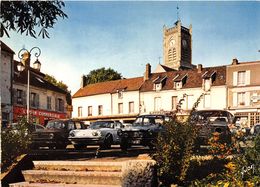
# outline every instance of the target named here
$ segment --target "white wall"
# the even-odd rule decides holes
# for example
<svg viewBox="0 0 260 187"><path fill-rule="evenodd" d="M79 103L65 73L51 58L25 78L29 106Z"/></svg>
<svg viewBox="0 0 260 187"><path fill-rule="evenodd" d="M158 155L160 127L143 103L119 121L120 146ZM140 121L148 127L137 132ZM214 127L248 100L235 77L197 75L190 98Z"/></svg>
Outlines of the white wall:
<svg viewBox="0 0 260 187"><path fill-rule="evenodd" d="M82 107L82 117L87 117L88 115L88 106L92 106L92 115L94 116L98 116L98 106L101 105L103 106L103 115L111 115L111 94L103 94L99 95L96 95L84 97L74 98L72 100L73 109L72 116L73 118L77 118L78 116L78 107Z"/></svg>

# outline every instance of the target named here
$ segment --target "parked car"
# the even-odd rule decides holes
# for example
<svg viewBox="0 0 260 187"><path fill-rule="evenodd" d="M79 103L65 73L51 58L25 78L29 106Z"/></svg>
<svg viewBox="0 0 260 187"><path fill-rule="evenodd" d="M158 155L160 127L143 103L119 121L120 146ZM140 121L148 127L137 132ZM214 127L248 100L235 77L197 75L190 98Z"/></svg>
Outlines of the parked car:
<svg viewBox="0 0 260 187"><path fill-rule="evenodd" d="M234 122L234 117L230 112L223 110L201 110L194 112L191 117L191 122L197 126L199 128L198 131L197 145L207 145L209 140L212 136L212 134L216 132L219 133L220 139L221 142L226 143L230 143L231 141L231 135L230 126L233 126Z"/></svg>
<svg viewBox="0 0 260 187"><path fill-rule="evenodd" d="M45 127L39 124L31 124L27 127L29 128L23 129L21 129L25 127L23 126L24 127L20 127L18 123L12 123L11 125L2 129L3 134L4 133L8 130L14 133L19 134L17 133L22 133L22 130L25 135L31 134L31 133L36 131L40 131L45 128Z"/></svg>
<svg viewBox="0 0 260 187"><path fill-rule="evenodd" d="M47 147L51 148L64 149L69 143L68 137L71 130L78 129L84 129L85 125L81 121L70 119L59 119L55 120L52 120L48 122L45 129L32 133L31 146L32 149L36 149L40 147Z"/></svg>
<svg viewBox="0 0 260 187"><path fill-rule="evenodd" d="M251 129L250 131L250 135L253 139L254 138L259 135L260 135L260 123L255 124Z"/></svg>
<svg viewBox="0 0 260 187"><path fill-rule="evenodd" d="M88 146L89 145L98 145L102 148L107 149L111 148L111 145L115 144L119 144L120 140L118 134L118 130L122 128L123 128L123 124L121 122L117 121L108 120L106 121L98 121L94 122L86 129L82 129L72 130L69 135L69 139L72 144L74 145L75 149L82 149Z"/></svg>
<svg viewBox="0 0 260 187"><path fill-rule="evenodd" d="M151 149L154 148L154 143L158 135L158 133L163 132L164 129L163 124L166 121L170 121L171 117L170 116L160 115L141 115L136 118L136 119L132 125L132 126L127 127L120 130L119 133L121 140L120 145L122 150L126 150L133 145L138 145L149 146Z"/></svg>

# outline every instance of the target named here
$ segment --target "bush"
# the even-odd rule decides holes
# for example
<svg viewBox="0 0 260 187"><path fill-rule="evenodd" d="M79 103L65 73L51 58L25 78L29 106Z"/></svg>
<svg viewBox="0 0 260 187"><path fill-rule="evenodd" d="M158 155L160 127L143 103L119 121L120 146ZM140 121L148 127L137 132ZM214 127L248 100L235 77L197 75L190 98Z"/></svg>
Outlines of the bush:
<svg viewBox="0 0 260 187"><path fill-rule="evenodd" d="M30 129L32 129L28 123L27 123L25 118L21 118L18 123L17 127L15 129L10 127L9 128L1 129L1 142L2 156L2 160L1 164L2 172L6 171L9 166L13 163L14 163L17 157L25 153L27 153L28 149L29 141L29 135L31 131Z"/></svg>
<svg viewBox="0 0 260 187"><path fill-rule="evenodd" d="M157 161L158 174L157 174L162 185L167 186L174 183L175 184L184 185L188 168L190 164L190 159L193 153L193 150L195 146L195 141L197 137L197 129L189 117L187 121L183 122L178 121L176 115L173 115L173 120L169 122L164 124L166 131L160 134L157 139L156 148L156 152L152 155L153 159ZM201 95L197 102L195 103L191 113L194 112L197 107L202 96ZM180 100L177 110L181 104L182 100Z"/></svg>

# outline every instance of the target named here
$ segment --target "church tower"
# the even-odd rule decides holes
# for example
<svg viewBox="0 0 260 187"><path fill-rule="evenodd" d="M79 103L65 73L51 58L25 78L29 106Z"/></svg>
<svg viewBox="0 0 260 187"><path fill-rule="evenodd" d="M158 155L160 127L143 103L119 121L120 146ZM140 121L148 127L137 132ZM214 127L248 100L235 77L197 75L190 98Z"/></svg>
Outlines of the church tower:
<svg viewBox="0 0 260 187"><path fill-rule="evenodd" d="M192 61L192 26L190 25L189 29L182 26L180 20L178 20L175 24L175 26L171 28L166 28L166 26L164 26L163 31L163 53L164 65L168 67L176 70L187 69L193 68Z"/></svg>

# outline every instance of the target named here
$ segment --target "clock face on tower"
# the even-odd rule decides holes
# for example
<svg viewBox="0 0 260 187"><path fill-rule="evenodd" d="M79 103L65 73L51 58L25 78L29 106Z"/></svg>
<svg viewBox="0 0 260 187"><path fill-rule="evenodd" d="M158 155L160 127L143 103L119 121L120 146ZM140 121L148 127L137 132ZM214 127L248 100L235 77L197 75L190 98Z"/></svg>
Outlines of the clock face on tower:
<svg viewBox="0 0 260 187"><path fill-rule="evenodd" d="M174 39L170 39L169 44L170 48L171 47L175 46L175 42L176 43Z"/></svg>

